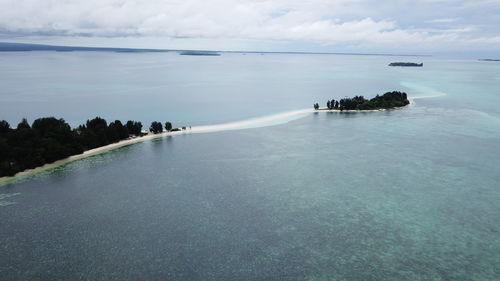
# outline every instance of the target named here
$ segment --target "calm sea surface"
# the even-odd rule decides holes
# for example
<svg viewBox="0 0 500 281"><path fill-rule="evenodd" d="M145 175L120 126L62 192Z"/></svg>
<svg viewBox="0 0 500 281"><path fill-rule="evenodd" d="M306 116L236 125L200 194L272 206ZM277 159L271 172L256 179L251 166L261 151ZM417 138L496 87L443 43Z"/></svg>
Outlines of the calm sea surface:
<svg viewBox="0 0 500 281"><path fill-rule="evenodd" d="M224 54L219 57L194 57L160 53L27 52L23 53L0 53L0 116L15 126L23 116L29 119L52 115L63 118L75 126L98 115L108 120L173 121L175 125L194 125L236 121L310 107L313 103L360 94L370 97L391 90L403 90L416 99L413 106L400 110L369 113L319 113L269 127L201 134L191 134L148 141L82 160L0 187L0 280L406 280L500 280L500 63L432 57L408 58L369 56L259 54ZM390 61L415 61L424 63L424 68L388 68Z"/></svg>

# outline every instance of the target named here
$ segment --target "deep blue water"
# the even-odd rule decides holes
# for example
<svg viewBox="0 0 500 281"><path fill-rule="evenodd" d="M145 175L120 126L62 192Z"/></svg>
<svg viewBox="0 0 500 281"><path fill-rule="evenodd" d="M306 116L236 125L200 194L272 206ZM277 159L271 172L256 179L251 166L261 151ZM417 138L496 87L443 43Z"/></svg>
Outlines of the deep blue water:
<svg viewBox="0 0 500 281"><path fill-rule="evenodd" d="M0 280L500 280L500 142L500 65L469 60L425 58L423 69L389 68L384 65L398 58L350 56L289 55L228 55L200 58L159 54L66 54L35 52L27 54L0 54L1 65L0 118L11 120L54 114L74 123L82 122L93 114L109 118L149 120L169 118L177 122L202 123L230 121L307 107L313 102L360 93L367 96L394 89L405 90L415 98L415 105L401 110L370 113L317 113L277 126L213 133L184 135L145 142L89 158L0 187ZM115 101L124 107L110 107Z"/></svg>

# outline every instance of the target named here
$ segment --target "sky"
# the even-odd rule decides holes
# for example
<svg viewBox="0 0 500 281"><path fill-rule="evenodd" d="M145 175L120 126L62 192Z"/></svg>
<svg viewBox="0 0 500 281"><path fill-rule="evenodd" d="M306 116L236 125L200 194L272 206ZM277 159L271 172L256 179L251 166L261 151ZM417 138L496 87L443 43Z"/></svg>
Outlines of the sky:
<svg viewBox="0 0 500 281"><path fill-rule="evenodd" d="M333 52L394 53L400 54L471 53L500 54L500 0L400 0L386 1L364 0L110 0L0 0L0 41L67 45L175 49L232 50Z"/></svg>

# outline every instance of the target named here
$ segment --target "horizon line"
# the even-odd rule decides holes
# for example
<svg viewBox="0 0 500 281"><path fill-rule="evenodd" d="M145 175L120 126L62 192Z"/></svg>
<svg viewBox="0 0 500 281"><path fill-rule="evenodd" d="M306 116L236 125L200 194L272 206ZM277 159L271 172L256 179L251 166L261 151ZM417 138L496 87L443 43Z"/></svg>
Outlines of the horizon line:
<svg viewBox="0 0 500 281"><path fill-rule="evenodd" d="M305 54L328 55L353 55L376 56L396 56L419 57L430 57L433 55L415 54L403 54L381 53L368 53L346 52L320 52L298 51L277 51L237 50L213 50L191 49L168 49L146 48L113 47L79 46L57 45L30 43L6 42L0 42L0 52L7 52L40 51L99 51L126 52L177 52L188 51L207 52L230 53L272 54Z"/></svg>

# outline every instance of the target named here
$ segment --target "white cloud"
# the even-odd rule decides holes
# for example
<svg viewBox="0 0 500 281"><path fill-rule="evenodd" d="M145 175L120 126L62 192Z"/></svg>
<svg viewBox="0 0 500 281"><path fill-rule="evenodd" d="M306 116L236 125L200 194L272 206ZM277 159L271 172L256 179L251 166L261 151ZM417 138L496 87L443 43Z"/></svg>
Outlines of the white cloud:
<svg viewBox="0 0 500 281"><path fill-rule="evenodd" d="M441 19L436 19L425 21L428 23L450 23L455 22L459 19L455 18L439 18Z"/></svg>
<svg viewBox="0 0 500 281"><path fill-rule="evenodd" d="M417 47L424 50L456 45L478 48L482 42L495 42L500 34L483 35L477 26L488 26L488 16L494 22L498 17L491 5L499 1L493 0L478 1L475 10L465 1L428 0L417 3L406 0L400 2L373 2L369 0L256 0L149 0L145 1L135 0L0 0L0 33L29 36L102 37L114 38L129 37L157 37L171 40L182 38L217 40L245 40L313 42L325 45L336 45L341 44L363 48L370 46L381 49L397 46ZM470 14L479 13L482 7L488 7L481 19L481 25L469 23L462 25L456 24L458 18L462 19L464 15L460 7L468 6ZM448 18L434 18L436 7L449 7L451 14ZM447 24L447 29L440 29L438 24Z"/></svg>

